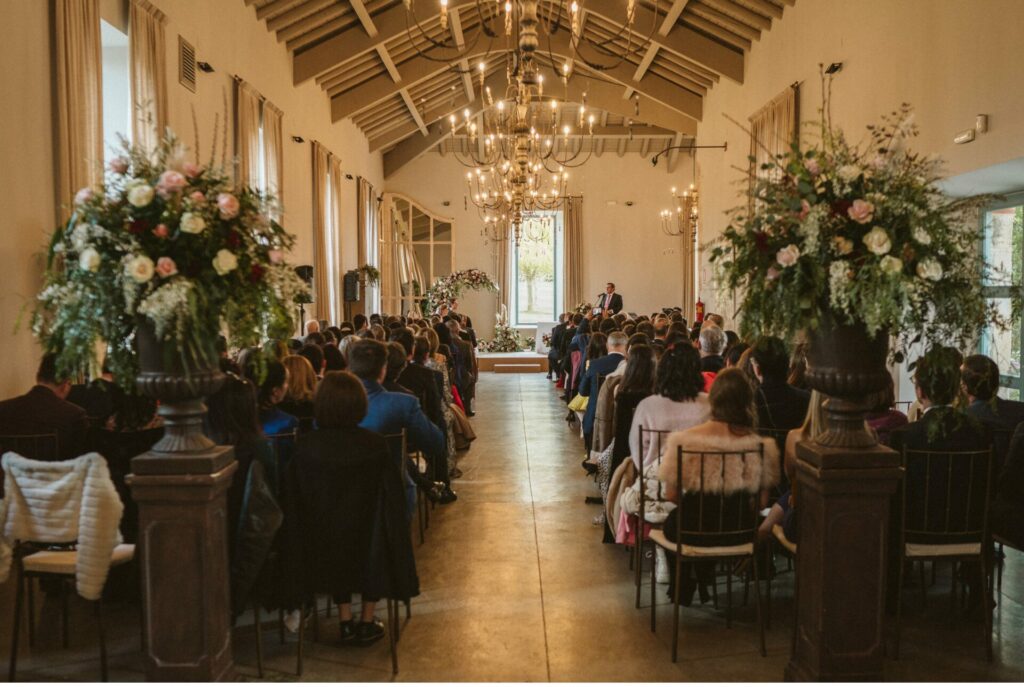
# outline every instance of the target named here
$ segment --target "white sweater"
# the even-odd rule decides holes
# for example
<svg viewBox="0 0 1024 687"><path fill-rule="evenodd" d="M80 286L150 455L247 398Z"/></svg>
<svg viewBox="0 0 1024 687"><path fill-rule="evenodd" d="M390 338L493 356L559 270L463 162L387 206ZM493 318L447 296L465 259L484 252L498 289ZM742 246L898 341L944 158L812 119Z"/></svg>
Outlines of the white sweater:
<svg viewBox="0 0 1024 687"><path fill-rule="evenodd" d="M122 540L119 529L123 506L110 476L105 459L97 453L90 453L69 461L49 462L31 460L9 451L2 456L5 498L0 503L0 582L7 580L12 560L12 545L15 540L51 543L67 543L77 541L76 589L83 598L94 601L100 597L107 576L114 547Z"/></svg>
<svg viewBox="0 0 1024 687"><path fill-rule="evenodd" d="M640 457L643 456L643 464L645 468L660 461L661 451L665 446L668 434L660 435L648 434L648 430L660 430L670 432L684 430L703 423L710 419L711 412L707 394L702 392L692 401L675 402L661 395L653 395L646 398L637 405L630 431L630 451L634 463L640 468ZM642 447L640 439L640 427L644 427L645 433Z"/></svg>

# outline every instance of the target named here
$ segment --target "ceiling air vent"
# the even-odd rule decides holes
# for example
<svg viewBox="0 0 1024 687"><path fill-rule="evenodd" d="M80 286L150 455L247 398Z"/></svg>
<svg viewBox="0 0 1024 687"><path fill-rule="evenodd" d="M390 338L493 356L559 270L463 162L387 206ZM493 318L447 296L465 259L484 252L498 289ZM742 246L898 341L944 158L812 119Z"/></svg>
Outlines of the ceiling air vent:
<svg viewBox="0 0 1024 687"><path fill-rule="evenodd" d="M196 68L195 47L179 35L178 39L179 47L179 80L180 84L195 94L196 88Z"/></svg>

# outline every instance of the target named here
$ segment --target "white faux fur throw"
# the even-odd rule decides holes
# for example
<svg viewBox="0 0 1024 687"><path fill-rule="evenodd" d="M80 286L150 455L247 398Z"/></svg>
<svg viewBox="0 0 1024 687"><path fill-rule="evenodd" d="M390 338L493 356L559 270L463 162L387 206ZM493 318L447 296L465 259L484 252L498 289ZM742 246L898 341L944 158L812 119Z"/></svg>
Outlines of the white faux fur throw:
<svg viewBox="0 0 1024 687"><path fill-rule="evenodd" d="M5 497L0 503L0 583L8 577L12 559L12 545L15 540L51 543L67 543L77 541L76 589L86 599L95 600L100 597L108 572L113 550L121 540L119 527L123 506L109 473L105 459L97 453L90 453L69 461L49 462L31 460L9 451L2 458Z"/></svg>
<svg viewBox="0 0 1024 687"><path fill-rule="evenodd" d="M729 494L741 491L756 492L776 485L780 478L780 464L778 447L774 439L756 435L721 437L713 437L691 429L669 435L659 470L659 479L673 486L676 480L678 448L683 447L682 488L687 492L701 490L701 454L692 452L706 451L711 452L736 451L734 455L725 456L724 471L722 465L723 455L704 455L704 492ZM760 446L764 446L763 461L758 450Z"/></svg>

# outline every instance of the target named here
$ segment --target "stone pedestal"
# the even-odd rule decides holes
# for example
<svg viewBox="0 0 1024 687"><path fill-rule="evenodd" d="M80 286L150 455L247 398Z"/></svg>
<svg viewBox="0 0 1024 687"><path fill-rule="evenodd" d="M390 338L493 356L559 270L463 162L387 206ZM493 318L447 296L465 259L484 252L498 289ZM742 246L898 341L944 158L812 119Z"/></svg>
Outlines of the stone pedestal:
<svg viewBox="0 0 1024 687"><path fill-rule="evenodd" d="M132 473L127 479L139 508L139 534L138 549L144 618L144 660L148 681L220 681L234 679L231 636L226 492L237 469L232 447L216 447L206 450L174 455L152 451L132 459Z"/></svg>
<svg viewBox="0 0 1024 687"><path fill-rule="evenodd" d="M882 446L856 449L832 448L809 442L799 444L796 495L800 529L797 562L798 590L795 649L784 675L788 681L878 681L883 679L885 585L888 550L890 501L898 485L902 470L898 453Z"/></svg>

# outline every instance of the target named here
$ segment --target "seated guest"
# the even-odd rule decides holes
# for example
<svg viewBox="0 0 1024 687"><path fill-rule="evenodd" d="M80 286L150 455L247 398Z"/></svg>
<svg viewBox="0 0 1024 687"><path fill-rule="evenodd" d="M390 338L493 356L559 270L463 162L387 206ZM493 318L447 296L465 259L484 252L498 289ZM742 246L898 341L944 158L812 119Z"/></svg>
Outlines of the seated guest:
<svg viewBox="0 0 1024 687"><path fill-rule="evenodd" d="M344 357L339 348L335 345L325 345L322 350L324 357L324 368L325 372L330 371L344 371L346 364Z"/></svg>
<svg viewBox="0 0 1024 687"><path fill-rule="evenodd" d="M741 341L727 348L727 349L723 356L725 367L739 367L739 362L742 355L750 348L748 344Z"/></svg>
<svg viewBox="0 0 1024 687"><path fill-rule="evenodd" d="M789 354L783 341L775 337L761 337L751 349L751 364L753 373L760 385L756 395L759 429L787 430L799 427L803 422L806 415L809 401L809 392L790 386L787 382L789 367Z"/></svg>
<svg viewBox="0 0 1024 687"><path fill-rule="evenodd" d="M318 331L307 335L303 341L305 347L310 345L319 347L324 345L326 340L322 333Z"/></svg>
<svg viewBox="0 0 1024 687"><path fill-rule="evenodd" d="M559 321L553 328L550 335L550 343L548 355L549 362L547 379L558 378L558 373L559 350L561 343L561 339L567 328L566 321L568 317L568 313L563 313L559 315Z"/></svg>
<svg viewBox="0 0 1024 687"><path fill-rule="evenodd" d="M105 427L114 414L115 396L123 392L113 380L113 375L108 366L108 361L104 360L101 375L85 384L78 384L72 385L66 398L67 402L74 404L85 410L90 422L93 426Z"/></svg>
<svg viewBox="0 0 1024 687"><path fill-rule="evenodd" d="M56 455L24 456L41 460L66 460L78 457L86 452L86 439L88 427L87 415L84 409L65 400L71 390L71 382L58 372L56 366L56 354L48 353L42 357L36 376L36 384L26 394L0 402L0 435L21 435L52 434L57 436Z"/></svg>
<svg viewBox="0 0 1024 687"><path fill-rule="evenodd" d="M324 367L324 356L322 346L314 344L306 344L299 350L298 355L305 357L310 363L317 378L323 375Z"/></svg>
<svg viewBox="0 0 1024 687"><path fill-rule="evenodd" d="M477 366L475 352L470 343L460 337L461 328L457 319L450 319L446 323L450 336L450 344L457 352L456 356L461 363L461 369L457 371L455 382L464 404L467 416L471 417L475 415L472 406L472 402L475 396L475 390L477 375Z"/></svg>
<svg viewBox="0 0 1024 687"><path fill-rule="evenodd" d="M388 353L387 366L387 373L384 381L382 385L387 391L406 394L415 397L416 395L412 390L402 385L398 380L407 364L407 358L404 350L401 345L393 341L387 344Z"/></svg>
<svg viewBox="0 0 1024 687"><path fill-rule="evenodd" d="M351 323L344 322L339 326L331 326L326 329L333 336L335 345L343 338L342 330L347 327L350 334L352 330Z"/></svg>
<svg viewBox="0 0 1024 687"><path fill-rule="evenodd" d="M364 339L352 345L349 350L349 368L362 382L367 392L369 403L368 413L359 426L383 434L396 434L406 429L409 446L421 449L429 465L444 460L445 442L443 434L424 414L417 399L412 396L387 391L382 385L387 373L388 349L383 343ZM422 476L414 466L409 472L410 478L423 489L428 497L441 503L450 503L458 497L444 484L438 485ZM408 513L410 518L416 503L413 492ZM396 464L407 457L395 456Z"/></svg>
<svg viewBox="0 0 1024 687"><path fill-rule="evenodd" d="M354 335L358 335L365 331L369 328L369 322L366 316L360 313L353 316Z"/></svg>
<svg viewBox="0 0 1024 687"><path fill-rule="evenodd" d="M695 529L702 516L700 499L694 496L699 492L725 496L732 500L741 499L741 503L725 507L724 512L732 514L733 520L721 528L738 530L755 524L755 503L750 503L750 517L743 517L740 506L754 494L763 499L778 482L780 473L778 448L773 440L757 434L755 428L757 418L752 387L746 375L738 370L727 370L718 375L710 393L710 419L706 422L668 436L657 477L664 485L664 498L679 504L667 517L663 525L665 537L674 542L679 518L683 519L682 530ZM702 604L710 598L705 586L714 582L713 565L699 564L692 567L688 564L681 572L681 604L689 605L699 584ZM700 453L684 453L682 457L682 484L677 483L680 447L685 451L735 451L737 455L701 457ZM681 542L705 545L734 545L740 542L721 534L721 540L711 541L707 538ZM674 581L675 555L669 555L670 579ZM669 597L674 597L670 584Z"/></svg>
<svg viewBox="0 0 1024 687"><path fill-rule="evenodd" d="M739 336L735 331L729 330L725 330L724 333L726 337L726 342L724 350L728 350L740 342Z"/></svg>
<svg viewBox="0 0 1024 687"><path fill-rule="evenodd" d="M698 352L691 346L682 344L667 349L658 363L655 394L640 402L635 411L629 437L630 454L636 466L646 468L659 462L664 437L648 431L657 430L665 432L680 431L704 423L709 419L711 411L707 394L702 391L705 383L700 371L700 360ZM646 430L641 444L640 427Z"/></svg>
<svg viewBox="0 0 1024 687"><path fill-rule="evenodd" d="M617 331L611 334L607 340L607 355L592 359L584 375L580 385L580 394L588 398L586 409L582 422L582 426L585 442L585 447L589 457L593 436L594 422L597 406L599 377L612 374L626 358L626 349L627 339L624 333ZM592 342L597 340L596 334Z"/></svg>
<svg viewBox="0 0 1024 687"><path fill-rule="evenodd" d="M373 324L370 329L373 339L374 339L382 343L386 342L387 339L385 327L381 324Z"/></svg>
<svg viewBox="0 0 1024 687"><path fill-rule="evenodd" d="M435 372L414 361L415 337L408 328L402 328L392 332L392 343L397 343L403 352L408 363L403 369L398 380L401 384L409 389L420 401L424 412L435 425L442 429L445 425L444 417L441 405L441 396L438 387L439 380ZM447 480L447 469L444 475Z"/></svg>
<svg viewBox="0 0 1024 687"><path fill-rule="evenodd" d="M312 334L320 332L320 324L318 320L312 319L306 321L305 326L305 334L307 337Z"/></svg>
<svg viewBox="0 0 1024 687"><path fill-rule="evenodd" d="M699 340L702 372L718 373L725 365L722 355L726 342L725 333L719 328L710 326L703 329L699 336Z"/></svg>
<svg viewBox="0 0 1024 687"><path fill-rule="evenodd" d="M266 361L265 366L265 375L258 392L259 416L261 427L265 435L270 436L296 431L299 427L299 421L297 417L286 412L278 406L287 396L289 383L287 370L282 363L275 361ZM256 371L250 370L249 378L253 380Z"/></svg>
<svg viewBox="0 0 1024 687"><path fill-rule="evenodd" d="M890 436L893 431L908 424L908 420L905 414L895 408L895 396L894 383L890 377L887 388L879 395L876 405L866 416L867 426L875 432L880 443L886 446L890 445Z"/></svg>
<svg viewBox="0 0 1024 687"><path fill-rule="evenodd" d="M318 389L315 402L317 430L303 436L288 469L288 492L285 499L285 577L293 586L290 599L297 604L317 592L331 593L338 605L342 645L368 646L385 636L384 625L374 617L376 603L380 598L408 599L419 594L417 577L399 467L390 459L387 442L381 436L358 426L367 414L368 404L365 390L357 378L346 372L328 371ZM353 619L351 602L354 592L361 595L360 621Z"/></svg>
<svg viewBox="0 0 1024 687"><path fill-rule="evenodd" d="M347 369L348 362L347 353L349 346L360 338L354 334L346 336L339 342L338 349L342 355Z"/></svg>
<svg viewBox="0 0 1024 687"><path fill-rule="evenodd" d="M967 404L964 411L982 422L992 431L995 445L997 464L1001 466L1008 452L1011 438L1014 431L1024 419L1024 403L1001 398L997 396L1000 381L1000 371L998 365L989 357L982 355L972 355L964 359L961 369L962 393L966 396Z"/></svg>
<svg viewBox="0 0 1024 687"><path fill-rule="evenodd" d="M306 357L298 355L289 355L284 358L282 363L286 369L288 378L288 385L284 399L277 405L281 410L298 418L304 430L312 427L313 417L313 402L316 390L317 379L312 366Z"/></svg>
<svg viewBox="0 0 1024 687"><path fill-rule="evenodd" d="M990 507L990 527L992 534L1005 541L1014 548L1024 551L1024 423L1020 423L1013 435L1008 453L994 487L995 496Z"/></svg>

